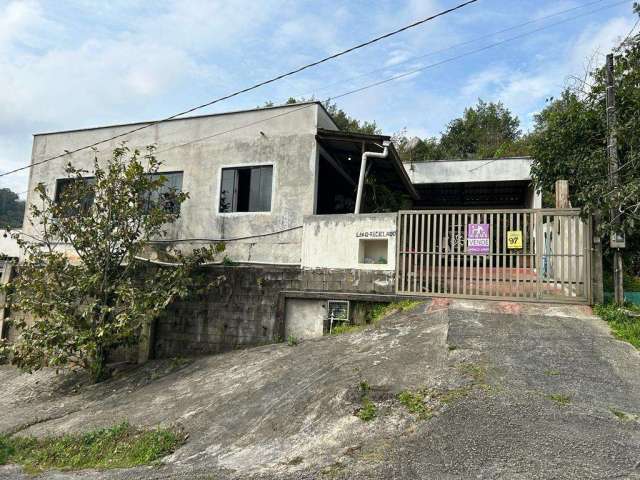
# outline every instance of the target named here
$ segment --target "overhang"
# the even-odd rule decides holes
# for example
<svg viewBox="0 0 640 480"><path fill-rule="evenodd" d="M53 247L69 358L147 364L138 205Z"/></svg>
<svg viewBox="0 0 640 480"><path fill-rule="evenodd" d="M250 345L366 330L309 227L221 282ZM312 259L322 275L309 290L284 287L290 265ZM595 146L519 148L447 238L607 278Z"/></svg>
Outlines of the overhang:
<svg viewBox="0 0 640 480"><path fill-rule="evenodd" d="M439 160L407 163L403 164L413 184L465 183L480 182L531 181L531 165L534 160L530 157L511 157L507 158L472 160Z"/></svg>

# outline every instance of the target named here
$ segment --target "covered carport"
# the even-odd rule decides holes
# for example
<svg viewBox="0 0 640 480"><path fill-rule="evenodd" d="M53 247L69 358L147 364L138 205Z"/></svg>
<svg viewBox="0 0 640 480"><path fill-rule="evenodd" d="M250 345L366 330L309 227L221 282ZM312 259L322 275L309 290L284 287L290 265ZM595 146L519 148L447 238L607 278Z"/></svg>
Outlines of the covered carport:
<svg viewBox="0 0 640 480"><path fill-rule="evenodd" d="M452 209L471 208L541 208L541 195L534 190L531 181L531 171L532 157L512 157L510 158L484 159L483 160L453 159L405 163L405 168L420 197L414 207L427 209L442 208Z"/></svg>

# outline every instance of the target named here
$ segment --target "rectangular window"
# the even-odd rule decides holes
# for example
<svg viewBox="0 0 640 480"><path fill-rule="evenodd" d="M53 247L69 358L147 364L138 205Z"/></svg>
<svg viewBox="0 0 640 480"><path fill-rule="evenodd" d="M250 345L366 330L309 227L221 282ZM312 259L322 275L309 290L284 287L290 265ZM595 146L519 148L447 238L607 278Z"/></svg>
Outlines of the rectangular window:
<svg viewBox="0 0 640 480"><path fill-rule="evenodd" d="M152 205L157 205L163 207L166 212L177 214L180 212L180 204L175 201L175 194L182 191L183 172L170 172L168 173L159 173L151 174L150 176L152 180L156 180L162 177L166 178L163 186L157 190L151 192L148 202L145 206L145 211Z"/></svg>
<svg viewBox="0 0 640 480"><path fill-rule="evenodd" d="M81 180L74 178L57 179L54 200L55 203L59 205L62 201L65 192L70 195L71 189L76 183L74 182L82 181L92 185L95 180L93 177L86 177ZM81 206L81 211L88 212L93 203L93 194L83 199ZM69 209L62 214L67 217L78 213ZM77 198L77 193L72 196Z"/></svg>
<svg viewBox="0 0 640 480"><path fill-rule="evenodd" d="M222 169L219 212L223 213L234 212L267 212L271 210L271 202L273 167L269 166L265 166L230 168Z"/></svg>
<svg viewBox="0 0 640 480"><path fill-rule="evenodd" d="M144 207L145 211L149 209L151 205L160 205L168 212L176 214L180 212L180 206L175 200L175 193L182 191L183 172L170 172L168 173L161 173L149 174L154 181L163 176L166 179L164 185L156 191L151 192L149 198L145 200ZM55 202L59 204L65 191L72 187L73 183L80 180L74 178L56 179ZM87 212L93 203L93 196L85 199L82 205L82 209ZM96 180L92 177L85 177L82 181L91 184Z"/></svg>

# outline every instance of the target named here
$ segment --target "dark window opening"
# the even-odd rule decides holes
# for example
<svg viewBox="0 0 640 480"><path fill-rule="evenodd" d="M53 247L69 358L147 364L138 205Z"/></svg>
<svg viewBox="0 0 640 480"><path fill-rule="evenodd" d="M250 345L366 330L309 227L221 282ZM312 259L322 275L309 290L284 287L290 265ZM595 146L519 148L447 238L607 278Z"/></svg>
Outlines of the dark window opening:
<svg viewBox="0 0 640 480"><path fill-rule="evenodd" d="M273 168L272 166L258 166L256 167L226 168L222 170L220 201L219 208L219 212L223 213L236 212L267 212L271 210L271 203Z"/></svg>
<svg viewBox="0 0 640 480"><path fill-rule="evenodd" d="M160 173L150 174L151 179L156 180L162 177L166 179L162 187L150 193L147 198L143 199L143 208L146 212L153 206L161 206L166 212L177 214L180 212L180 205L176 200L176 193L181 192L182 188L183 172L170 172L166 173ZM76 182L82 181L92 185L95 181L94 177L86 177L81 180L76 178L56 179L56 189L54 199L55 203L59 205L63 200L64 194L70 194L72 189ZM92 190L83 200L81 204L81 211L86 212L90 209L94 201L94 195ZM67 215L78 214L74 211L65 214Z"/></svg>

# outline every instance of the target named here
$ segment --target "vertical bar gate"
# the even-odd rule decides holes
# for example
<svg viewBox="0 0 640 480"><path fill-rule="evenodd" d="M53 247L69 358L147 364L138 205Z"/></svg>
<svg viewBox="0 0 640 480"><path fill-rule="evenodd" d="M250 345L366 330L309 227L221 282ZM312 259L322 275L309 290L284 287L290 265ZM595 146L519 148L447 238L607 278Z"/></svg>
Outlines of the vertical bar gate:
<svg viewBox="0 0 640 480"><path fill-rule="evenodd" d="M591 299L591 226L580 218L578 209L516 209L510 210L399 211L397 228L398 232L396 272L396 290L398 294L496 299L515 299L550 302L590 303Z"/></svg>

